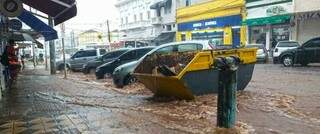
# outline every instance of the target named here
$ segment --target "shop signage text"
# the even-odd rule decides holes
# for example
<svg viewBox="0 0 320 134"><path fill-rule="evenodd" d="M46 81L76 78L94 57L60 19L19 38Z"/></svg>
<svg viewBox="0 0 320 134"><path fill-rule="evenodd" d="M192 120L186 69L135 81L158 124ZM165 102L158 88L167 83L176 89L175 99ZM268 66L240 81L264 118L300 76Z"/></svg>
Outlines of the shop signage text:
<svg viewBox="0 0 320 134"><path fill-rule="evenodd" d="M191 22L182 23L178 24L178 31L190 31L198 29L214 28L216 27L233 26L240 26L242 22L242 19L240 15L235 15L233 16L229 16L216 18L204 20Z"/></svg>
<svg viewBox="0 0 320 134"><path fill-rule="evenodd" d="M279 4L266 6L260 7L255 8L247 9L248 15L247 14L247 19L251 19L262 18L269 17L273 16L282 15L293 13L293 6L292 2L287 2L289 3L285 3Z"/></svg>

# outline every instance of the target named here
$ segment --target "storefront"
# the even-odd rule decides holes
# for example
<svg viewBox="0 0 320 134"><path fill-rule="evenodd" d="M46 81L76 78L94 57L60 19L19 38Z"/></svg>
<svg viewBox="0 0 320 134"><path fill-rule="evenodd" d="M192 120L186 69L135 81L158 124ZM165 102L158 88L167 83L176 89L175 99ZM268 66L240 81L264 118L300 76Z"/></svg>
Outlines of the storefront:
<svg viewBox="0 0 320 134"><path fill-rule="evenodd" d="M240 46L240 44L244 44L246 38L243 37L246 35L244 28L245 29L242 25L243 15L241 14L244 5L244 1L233 1L215 0L217 1L212 1L200 4L194 5L177 10L177 17L178 31L176 35L177 41L192 40L212 40L215 44L220 45L227 45ZM217 10L213 13L212 10ZM200 12L199 9L204 11ZM228 4L225 3L228 2Z"/></svg>
<svg viewBox="0 0 320 134"><path fill-rule="evenodd" d="M292 1L282 1L280 0L276 1L272 1L262 0L262 1L247 3L247 10L248 14L247 19L243 24L248 26L248 35L249 33L248 40L249 44L264 44L268 50L272 49L280 41L286 41L291 39L291 24L290 26L291 15L290 15L293 11Z"/></svg>

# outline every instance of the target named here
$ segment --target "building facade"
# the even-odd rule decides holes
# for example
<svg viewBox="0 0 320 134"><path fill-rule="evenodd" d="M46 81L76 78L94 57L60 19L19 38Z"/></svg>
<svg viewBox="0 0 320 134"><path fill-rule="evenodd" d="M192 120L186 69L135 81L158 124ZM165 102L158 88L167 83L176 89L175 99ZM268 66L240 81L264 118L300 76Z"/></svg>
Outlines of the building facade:
<svg viewBox="0 0 320 134"><path fill-rule="evenodd" d="M311 39L311 38L320 37L320 4L320 0L306 0L308 1L302 0L294 0L294 17L292 20L293 29L292 30L292 39L298 41L299 43L303 43Z"/></svg>
<svg viewBox="0 0 320 134"><path fill-rule="evenodd" d="M176 24L176 10L177 4L176 4L178 0L118 0L116 7L118 8L120 15L120 24L119 28L120 38L121 41L137 41L147 43L153 45L158 45L174 41L175 40Z"/></svg>
<svg viewBox="0 0 320 134"><path fill-rule="evenodd" d="M79 34L78 37L79 42L79 46L77 47L83 47L91 45L103 45L105 42L106 38L102 32L95 30L91 29Z"/></svg>
<svg viewBox="0 0 320 134"><path fill-rule="evenodd" d="M120 40L125 41L144 41L149 42L153 39L159 34L158 31L154 29L150 19L155 17L155 13L149 8L153 4L153 0L118 0L116 5L115 5L119 11L120 15L119 17L120 23L119 29L120 35Z"/></svg>
<svg viewBox="0 0 320 134"><path fill-rule="evenodd" d="M175 38L179 41L188 40L206 40L210 39L214 44L219 45L231 45L238 46L245 43L246 39L246 28L242 24L243 19L245 19L245 4L244 0L236 0L238 1L230 0L197 0L193 1L187 0L183 0L179 2L179 7L177 10L177 16L176 18L178 27L178 31Z"/></svg>
<svg viewBox="0 0 320 134"><path fill-rule="evenodd" d="M176 23L176 11L179 1L180 0L157 0L159 1L154 1L154 3L149 7L155 12L155 16L151 19L151 22L154 28L159 31L157 36L153 41L154 44L158 45L175 41L175 36L177 28Z"/></svg>
<svg viewBox="0 0 320 134"><path fill-rule="evenodd" d="M279 41L287 41L292 39L292 31L291 19L293 11L293 4L292 0L246 0L247 17L244 23L248 28L248 43L253 44L257 43L258 44L264 44L268 50L272 49Z"/></svg>

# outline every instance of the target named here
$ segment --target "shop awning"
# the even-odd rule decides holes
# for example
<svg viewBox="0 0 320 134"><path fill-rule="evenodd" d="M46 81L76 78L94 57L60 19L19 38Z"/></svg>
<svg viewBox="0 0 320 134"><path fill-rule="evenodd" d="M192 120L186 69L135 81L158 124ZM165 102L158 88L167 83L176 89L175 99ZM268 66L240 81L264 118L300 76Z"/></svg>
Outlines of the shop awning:
<svg viewBox="0 0 320 134"><path fill-rule="evenodd" d="M44 37L45 41L48 41L53 40L58 38L57 33L53 28L49 26L33 15L28 11L24 10L20 16L18 16L19 19L27 25L31 27L34 30L38 32Z"/></svg>
<svg viewBox="0 0 320 134"><path fill-rule="evenodd" d="M290 15L280 15L278 16L267 17L263 18L249 19L242 23L245 25L252 26L264 25L273 24L278 24L285 23L290 21L291 17Z"/></svg>
<svg viewBox="0 0 320 134"><path fill-rule="evenodd" d="M57 25L77 15L77 9L76 5L75 0L22 0L24 4L25 4L48 15L54 18L54 24Z"/></svg>
<svg viewBox="0 0 320 134"><path fill-rule="evenodd" d="M26 33L13 32L10 36L9 38L16 41L23 41L34 42L35 41L33 37L30 35Z"/></svg>

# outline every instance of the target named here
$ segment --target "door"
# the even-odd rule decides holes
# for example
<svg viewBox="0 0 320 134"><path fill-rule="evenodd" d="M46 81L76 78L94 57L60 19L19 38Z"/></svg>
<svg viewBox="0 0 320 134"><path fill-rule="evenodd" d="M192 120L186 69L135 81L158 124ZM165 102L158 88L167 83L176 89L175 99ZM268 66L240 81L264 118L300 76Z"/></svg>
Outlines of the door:
<svg viewBox="0 0 320 134"><path fill-rule="evenodd" d="M303 48L299 50L302 51L298 53L298 58L299 56L300 63L306 62L307 63L313 63L319 61L319 59L317 57L317 51L319 51L319 48L320 38L318 39L313 39L305 43L302 47Z"/></svg>
<svg viewBox="0 0 320 134"><path fill-rule="evenodd" d="M239 28L235 29L232 29L232 37L233 41L232 39L233 43L232 45L233 47L234 48L241 46L240 45L240 28L238 29Z"/></svg>
<svg viewBox="0 0 320 134"><path fill-rule="evenodd" d="M313 43L315 44L315 62L320 63L320 38L318 38L315 40L314 41Z"/></svg>
<svg viewBox="0 0 320 134"><path fill-rule="evenodd" d="M126 53L119 58L121 59L117 61L116 67L129 62L132 61L134 61L136 59L137 55L137 50L133 50L131 51Z"/></svg>
<svg viewBox="0 0 320 134"><path fill-rule="evenodd" d="M89 61L94 59L95 57L96 59L97 51L95 50L90 50L86 51L80 51L78 52L72 57L70 62L72 70L73 69L81 69L85 63L87 63Z"/></svg>
<svg viewBox="0 0 320 134"><path fill-rule="evenodd" d="M70 60L70 64L72 69L77 69L79 65L78 64L83 58L84 56L85 58L86 53L85 55L85 51L79 51L77 52L72 56Z"/></svg>

